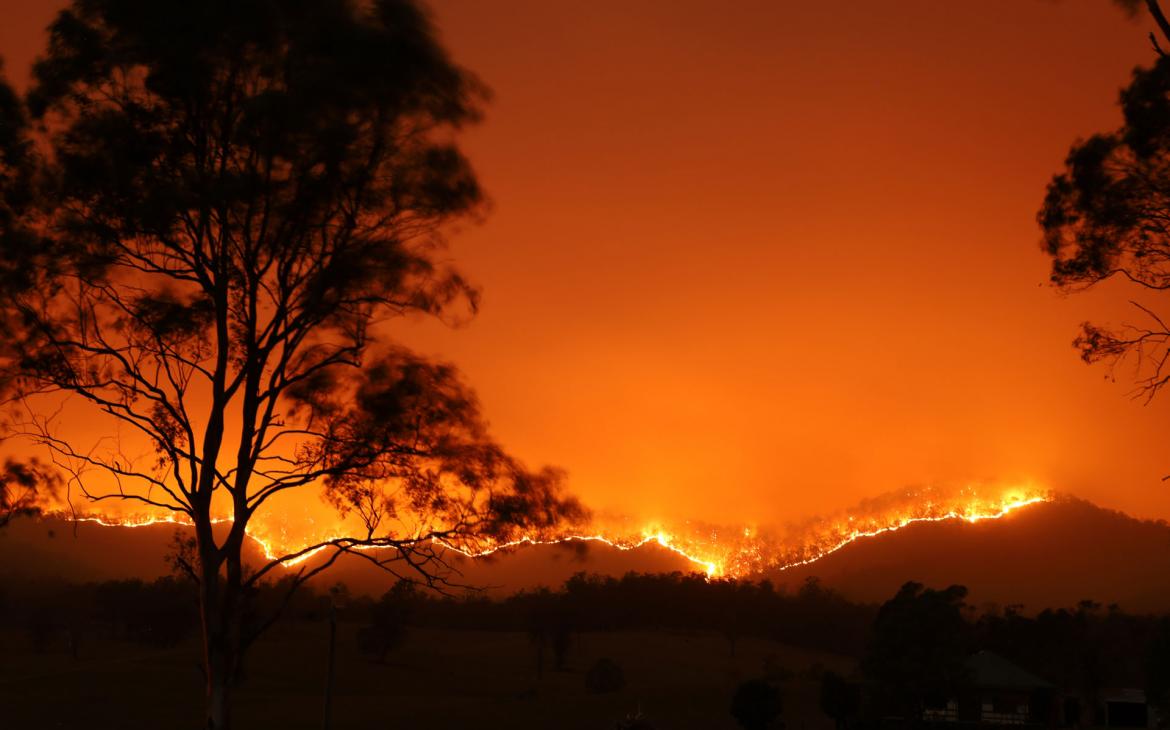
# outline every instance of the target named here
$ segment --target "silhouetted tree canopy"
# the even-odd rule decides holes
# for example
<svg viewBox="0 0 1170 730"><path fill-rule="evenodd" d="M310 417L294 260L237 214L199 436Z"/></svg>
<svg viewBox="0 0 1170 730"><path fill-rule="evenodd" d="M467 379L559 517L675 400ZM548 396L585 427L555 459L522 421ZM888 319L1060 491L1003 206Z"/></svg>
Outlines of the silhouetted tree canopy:
<svg viewBox="0 0 1170 730"><path fill-rule="evenodd" d="M415 593L415 586L412 582L400 580L377 601L370 608L370 622L360 630L357 637L361 651L379 663L385 662L387 654L401 645L406 635L406 629L412 613L416 608L419 600Z"/></svg>
<svg viewBox="0 0 1170 730"><path fill-rule="evenodd" d="M0 528L5 527L13 518L39 514L49 500L54 496L60 485L60 478L54 471L34 459L22 462L10 459L5 461L0 472Z"/></svg>
<svg viewBox="0 0 1170 730"><path fill-rule="evenodd" d="M95 500L126 500L179 513L195 525L197 549L189 571L200 583L212 728L228 726L226 686L252 636L240 623L245 593L293 554L246 572L240 550L249 521L278 495L305 487L319 489L355 526L352 533L314 545L339 553L359 546L389 549L360 555L429 582L443 577L441 541L471 545L541 530L580 513L577 503L561 495L558 470L529 471L490 438L475 398L453 367L415 355L390 337L389 319L417 314L459 322L477 310L479 292L447 261L442 234L450 223L476 213L484 196L468 163L453 142L456 131L478 119L487 92L473 76L447 58L425 13L409 0L209 0L76 0L51 23L48 51L34 66L34 82L23 103L5 87L0 92L0 273L3 277L4 375L26 416L14 430L51 450L81 492ZM50 415L62 399L106 418L106 432L136 435L99 444L80 443ZM233 518L225 534L212 533L217 513Z"/></svg>
<svg viewBox="0 0 1170 730"><path fill-rule="evenodd" d="M1120 98L1124 121L1118 130L1096 134L1075 144L1067 157L1064 171L1053 178L1038 218L1043 230L1043 246L1052 259L1051 282L1065 291L1078 291L1111 279L1120 279L1151 296L1170 290L1170 63L1155 39L1158 57L1151 68L1137 68ZM1153 306L1134 300L1140 324L1112 327L1086 322L1074 343L1087 363L1104 361L1114 367L1128 359L1133 365L1140 394L1150 400L1170 379L1165 366L1169 354L1170 328ZM1170 34L1170 27L1157 2L1145 3L1164 34ZM1119 3L1136 11L1138 2Z"/></svg>
<svg viewBox="0 0 1170 730"><path fill-rule="evenodd" d="M32 198L32 152L28 132L28 117L21 99L0 73L0 251L4 254L0 261L0 287L9 290L25 290L29 285L27 267L20 259L36 253L36 240L29 229L30 222L24 219ZM5 335L11 330L2 326L12 319L12 314L6 313L0 319L0 335ZM0 373L0 389L10 385L12 373ZM0 61L0 72L4 67Z"/></svg>
<svg viewBox="0 0 1170 730"><path fill-rule="evenodd" d="M94 587L94 618L111 629L113 634L127 640L158 647L174 646L193 632L197 625L197 604L191 586L183 580L167 577L149 583L139 580L108 581Z"/></svg>
<svg viewBox="0 0 1170 730"><path fill-rule="evenodd" d="M536 650L536 675L538 680L542 678L545 665L546 650L551 650L554 661L554 666L558 671L563 670L576 624L574 607L563 597L544 588L530 593L521 593L516 597L517 609L523 612L528 635Z"/></svg>
<svg viewBox="0 0 1170 730"><path fill-rule="evenodd" d="M967 590L961 586L951 586L942 590L929 589L916 582L907 582L894 597L881 606L875 621L872 636L861 666L866 675L880 684L890 703L909 717L919 717L922 701L937 697L961 687L966 678L965 661L970 652L970 631L962 613Z"/></svg>
<svg viewBox="0 0 1170 730"><path fill-rule="evenodd" d="M492 599L477 591L462 596L402 588L389 592L395 601L406 597L411 610L394 618L396 626L427 628L417 633L418 647L448 645L439 636L448 631L499 631L523 648L534 594L561 602L580 619L579 632L624 631L634 643L648 630L665 630L672 637L718 636L710 620L728 600L747 601L752 621L744 626L745 634L821 651L838 652L840 644L833 632L849 634L860 623L868 635L877 630L876 607L846 602L853 613L838 612L825 630L807 620L800 591L762 590L749 592L750 599L731 597L720 583L669 576L631 574L618 579L584 575L569 581L594 586L594 592L569 591L527 592ZM1074 606L1024 614L1018 606L990 607L979 617L964 612L960 632L970 640L969 652L987 649L1089 702L1105 687L1146 687L1154 706L1164 706L1170 675L1167 650L1170 633L1166 616L1126 613L1118 607L1083 601ZM66 585L24 580L6 580L0 602L0 621L26 633L38 650L53 653L70 652L84 660L101 656L109 639L162 648L197 629L196 592L190 582L167 578L152 582L120 581L83 585ZM846 726L867 727L885 714L908 708L889 705L880 683L854 683L812 665L802 675L821 677L820 706L830 716L846 719ZM296 594L284 611L290 622L309 622L272 641L286 641L291 636L320 636L318 628L331 612L332 591L312 584ZM380 620L381 600L357 593L335 608L339 624L368 627ZM624 682L622 668L612 661L602 660L580 668L586 691L619 691ZM288 579L261 583L248 600L262 612L282 601ZM768 678L783 687L793 673L768 670ZM608 616L593 615L594 606L608 607Z"/></svg>

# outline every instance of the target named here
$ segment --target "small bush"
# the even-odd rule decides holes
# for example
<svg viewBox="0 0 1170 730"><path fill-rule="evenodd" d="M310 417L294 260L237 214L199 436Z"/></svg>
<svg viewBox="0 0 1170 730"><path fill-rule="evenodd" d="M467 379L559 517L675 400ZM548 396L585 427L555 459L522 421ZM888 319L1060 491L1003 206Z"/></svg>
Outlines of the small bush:
<svg viewBox="0 0 1170 730"><path fill-rule="evenodd" d="M780 692L773 684L761 679L753 679L744 682L738 686L732 700L730 712L744 730L765 730L771 727L780 727L774 723L780 715L782 710Z"/></svg>

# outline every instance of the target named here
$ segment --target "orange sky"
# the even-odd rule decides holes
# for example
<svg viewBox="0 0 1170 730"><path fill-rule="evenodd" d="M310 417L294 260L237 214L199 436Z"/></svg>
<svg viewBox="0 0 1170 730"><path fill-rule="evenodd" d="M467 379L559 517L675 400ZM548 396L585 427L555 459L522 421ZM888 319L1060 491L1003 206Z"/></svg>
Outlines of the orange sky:
<svg viewBox="0 0 1170 730"><path fill-rule="evenodd" d="M479 391L498 438L528 462L563 465L573 489L594 507L649 518L768 523L828 512L909 483L1030 479L1139 516L1170 517L1170 495L1159 479L1170 467L1162 440L1167 402L1144 407L1127 399L1128 383L1081 364L1070 344L1080 320L1127 317L1122 289L1063 298L1049 288L1034 215L1072 140L1119 123L1115 97L1134 64L1151 60L1145 19L1130 22L1104 0L1002 0L978 3L872 0L846 2L441 0L432 4L448 47L496 91L487 119L464 143L494 202L485 224L467 226L452 239L455 257L485 290L483 313L468 327L452 331L431 324L403 328L421 350L456 361ZM22 81L55 4L41 0L0 0L0 49L15 80Z"/></svg>

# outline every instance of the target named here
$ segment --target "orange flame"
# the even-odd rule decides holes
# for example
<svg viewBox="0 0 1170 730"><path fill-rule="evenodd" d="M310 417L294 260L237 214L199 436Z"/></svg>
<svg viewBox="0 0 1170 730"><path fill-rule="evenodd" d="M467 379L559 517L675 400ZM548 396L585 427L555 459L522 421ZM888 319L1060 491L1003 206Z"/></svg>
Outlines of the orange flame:
<svg viewBox="0 0 1170 730"><path fill-rule="evenodd" d="M972 486L947 494L931 488L895 493L863 504L855 511L811 521L779 535L746 527L730 530L684 524L673 529L654 523L632 531L627 527L595 524L591 533L568 533L547 537L526 536L516 540L472 548L441 542L443 547L474 559L518 547L578 542L603 544L624 551L632 550L654 544L685 559L711 578L743 578L769 571L781 571L812 563L856 541L892 532L917 523L959 520L971 523L1001 518L1021 508L1052 500L1051 494L1029 486L1002 490L994 497L984 497ZM113 516L96 514L74 515L55 513L57 517L108 526L137 527L161 524L189 526L190 522L172 515ZM260 527L248 535L271 561L330 538L308 542L291 539L285 534L267 535ZM282 563L288 568L313 558L323 547ZM219 518L216 523L230 523L230 518Z"/></svg>

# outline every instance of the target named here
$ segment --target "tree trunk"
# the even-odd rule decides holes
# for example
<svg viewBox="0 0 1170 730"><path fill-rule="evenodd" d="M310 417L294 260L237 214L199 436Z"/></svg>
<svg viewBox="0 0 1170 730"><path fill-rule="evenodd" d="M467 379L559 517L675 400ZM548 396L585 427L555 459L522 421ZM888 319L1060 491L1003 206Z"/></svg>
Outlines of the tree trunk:
<svg viewBox="0 0 1170 730"><path fill-rule="evenodd" d="M208 672L207 697L207 730L226 730L230 727L229 700L229 689L226 672L217 672L213 670Z"/></svg>
<svg viewBox="0 0 1170 730"><path fill-rule="evenodd" d="M227 629L223 607L218 596L218 580L213 579L211 587L206 584L206 576L201 598L204 645L204 668L206 676L206 688L205 705L207 730L230 730L230 635Z"/></svg>
<svg viewBox="0 0 1170 730"><path fill-rule="evenodd" d="M201 568L200 601L202 631L204 643L204 665L206 683L205 706L207 730L231 730L230 691L235 679L240 649L239 598L238 570L233 567L233 556L229 555L226 561L226 574L220 574L220 562L213 554L201 553Z"/></svg>

